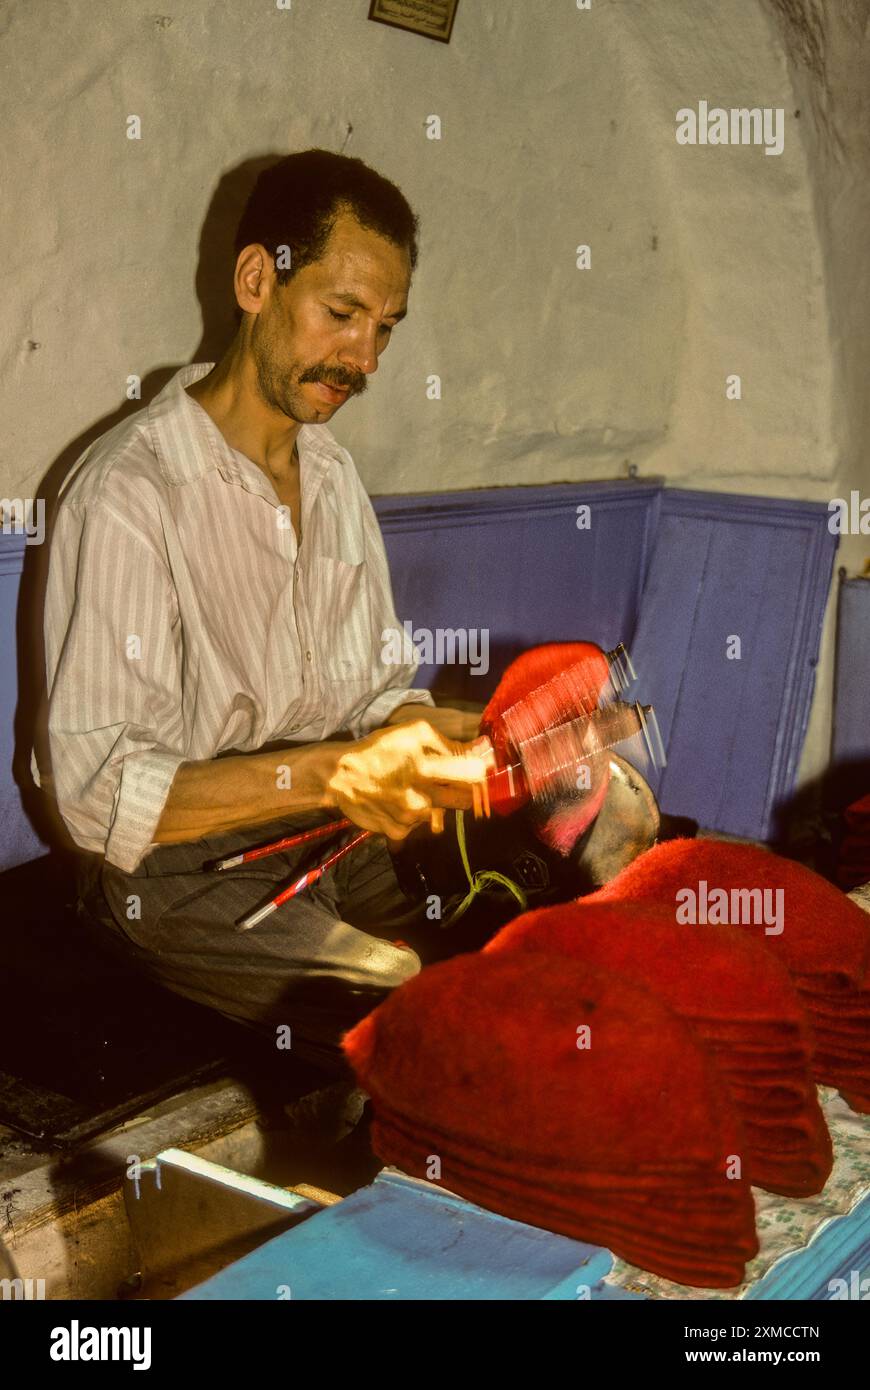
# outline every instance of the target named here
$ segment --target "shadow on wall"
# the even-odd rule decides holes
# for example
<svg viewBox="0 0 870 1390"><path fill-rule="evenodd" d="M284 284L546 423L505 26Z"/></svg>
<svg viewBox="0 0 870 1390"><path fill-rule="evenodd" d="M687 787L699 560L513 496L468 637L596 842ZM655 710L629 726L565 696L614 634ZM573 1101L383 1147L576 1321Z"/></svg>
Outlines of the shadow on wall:
<svg viewBox="0 0 870 1390"><path fill-rule="evenodd" d="M43 618L51 539L59 492L78 459L100 437L126 418L148 405L185 362L154 368L141 379L141 400L125 400L118 408L96 421L65 447L44 475L36 494L46 503L46 544L25 547L16 623L18 702L15 716L13 776L20 790L23 807L38 834L59 850L74 853L75 847L53 801L33 785L30 769L30 748L35 748L42 779L50 787L50 763L47 734L47 699L43 633ZM191 362L219 361L234 334L240 317L231 289L235 259L233 243L241 213L259 174L284 156L274 153L248 159L221 177L206 213L199 240L195 287L201 310L202 334Z"/></svg>

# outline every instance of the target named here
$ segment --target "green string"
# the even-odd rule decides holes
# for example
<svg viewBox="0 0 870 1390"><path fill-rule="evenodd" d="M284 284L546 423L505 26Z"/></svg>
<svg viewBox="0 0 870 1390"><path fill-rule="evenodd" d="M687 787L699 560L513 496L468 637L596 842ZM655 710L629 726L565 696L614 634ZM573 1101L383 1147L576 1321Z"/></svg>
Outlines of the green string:
<svg viewBox="0 0 870 1390"><path fill-rule="evenodd" d="M521 887L505 875L495 870L472 872L467 851L463 810L456 810L456 833L461 858L469 885L469 891L459 905L441 925L445 927L451 925L468 910L475 898L490 884L498 884L511 892L524 912L527 908L527 899Z"/></svg>

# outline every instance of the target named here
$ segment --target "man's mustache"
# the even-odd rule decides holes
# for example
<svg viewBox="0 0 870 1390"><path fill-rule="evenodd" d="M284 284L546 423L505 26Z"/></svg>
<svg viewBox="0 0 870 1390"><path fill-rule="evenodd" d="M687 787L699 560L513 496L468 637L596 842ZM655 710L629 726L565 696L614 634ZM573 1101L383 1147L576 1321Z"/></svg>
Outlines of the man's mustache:
<svg viewBox="0 0 870 1390"><path fill-rule="evenodd" d="M325 369L312 368L305 371L299 378L300 383L311 382L322 382L329 386L339 389L346 388L353 394L360 394L367 388L367 381L365 376L348 378Z"/></svg>

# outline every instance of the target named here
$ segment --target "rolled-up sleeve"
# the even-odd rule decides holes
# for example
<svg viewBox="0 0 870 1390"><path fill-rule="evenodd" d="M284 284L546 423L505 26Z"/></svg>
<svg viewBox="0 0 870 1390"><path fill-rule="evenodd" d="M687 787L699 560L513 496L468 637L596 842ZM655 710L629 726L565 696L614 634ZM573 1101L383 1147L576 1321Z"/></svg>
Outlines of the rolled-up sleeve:
<svg viewBox="0 0 870 1390"><path fill-rule="evenodd" d="M52 542L45 612L49 742L57 807L75 842L84 849L104 853L108 862L129 873L135 870L150 847L177 769L184 762L181 669L181 633L171 576L159 549L143 530L103 501L91 501L84 510L69 502L58 513Z"/></svg>
<svg viewBox="0 0 870 1390"><path fill-rule="evenodd" d="M410 688L420 665L414 653L410 661L384 661L384 634L401 631L395 611L388 561L379 524L369 498L360 486L361 500L364 516L365 552L367 569L372 645L371 693L356 708L345 726L356 739L380 727L394 710L404 703L417 703L426 708L434 708L433 696L427 690Z"/></svg>

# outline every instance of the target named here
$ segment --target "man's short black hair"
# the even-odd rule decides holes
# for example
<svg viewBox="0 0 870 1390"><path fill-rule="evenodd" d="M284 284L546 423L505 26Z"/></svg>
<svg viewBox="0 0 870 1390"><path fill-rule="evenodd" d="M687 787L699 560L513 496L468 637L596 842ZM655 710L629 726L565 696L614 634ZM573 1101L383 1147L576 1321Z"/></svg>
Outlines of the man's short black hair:
<svg viewBox="0 0 870 1390"><path fill-rule="evenodd" d="M236 256L246 245L261 244L276 260L278 247L290 247L290 267L276 270L278 284L287 284L296 272L322 257L337 216L347 210L362 225L408 251L412 272L417 262L418 220L398 187L357 158L348 157L321 149L311 149L284 157L259 175L241 219L235 239Z"/></svg>

